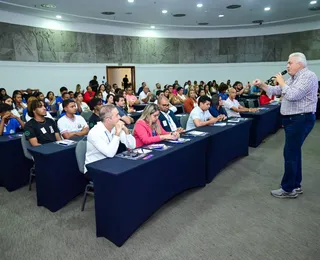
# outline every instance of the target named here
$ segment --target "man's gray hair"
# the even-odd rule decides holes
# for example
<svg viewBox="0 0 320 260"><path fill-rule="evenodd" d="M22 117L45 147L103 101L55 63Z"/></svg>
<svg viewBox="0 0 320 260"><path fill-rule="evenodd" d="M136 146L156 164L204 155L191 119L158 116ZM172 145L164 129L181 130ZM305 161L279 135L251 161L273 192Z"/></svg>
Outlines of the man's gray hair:
<svg viewBox="0 0 320 260"><path fill-rule="evenodd" d="M103 122L106 118L111 118L112 116L112 110L117 108L113 105L112 104L108 105L103 105L100 110L99 113L100 120Z"/></svg>
<svg viewBox="0 0 320 260"><path fill-rule="evenodd" d="M302 64L305 67L307 67L307 61L306 57L303 53L297 52L291 54L290 53L289 58L294 57L298 58L297 59L297 62Z"/></svg>

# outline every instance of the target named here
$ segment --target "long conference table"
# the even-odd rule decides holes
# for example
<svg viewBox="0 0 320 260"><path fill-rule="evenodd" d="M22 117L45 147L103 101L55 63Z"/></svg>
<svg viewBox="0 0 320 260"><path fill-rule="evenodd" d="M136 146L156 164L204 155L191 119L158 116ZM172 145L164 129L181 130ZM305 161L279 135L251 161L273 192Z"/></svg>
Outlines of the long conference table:
<svg viewBox="0 0 320 260"><path fill-rule="evenodd" d="M0 136L0 156L1 160L0 177L0 185L6 188L10 192L18 189L24 186L28 183L29 178L30 170L33 165L32 161L25 158L22 147L21 142L21 136L18 134L14 135Z"/></svg>
<svg viewBox="0 0 320 260"><path fill-rule="evenodd" d="M194 129L203 132L207 132L207 135L194 137L188 142L181 144L166 143L172 148L164 151L152 151L153 157L147 160L130 160L116 157L111 159L104 159L87 165L88 172L94 183L95 195L96 231L97 237L104 237L121 247L137 228L167 201L176 195L190 188L205 186L206 182L211 182L221 169L237 157L248 155L249 130L252 120L248 119L241 122L220 127L216 126L211 126ZM239 133L243 139L238 143Z"/></svg>
<svg viewBox="0 0 320 260"><path fill-rule="evenodd" d="M249 146L255 148L259 146L262 142L268 135L273 134L281 127L281 120L280 107L279 103L274 105L266 105L261 107L262 109L255 113L241 113L241 116L247 118L252 118L253 122L250 131L250 135Z"/></svg>

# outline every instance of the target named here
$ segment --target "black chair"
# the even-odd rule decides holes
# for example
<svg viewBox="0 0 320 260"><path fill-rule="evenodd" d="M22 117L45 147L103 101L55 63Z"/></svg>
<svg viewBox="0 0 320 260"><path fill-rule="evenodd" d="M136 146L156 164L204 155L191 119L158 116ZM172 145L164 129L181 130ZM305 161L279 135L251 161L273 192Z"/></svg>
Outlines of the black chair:
<svg viewBox="0 0 320 260"><path fill-rule="evenodd" d="M26 140L25 135L22 135L21 140L21 142L24 154L26 158L33 161L34 163L34 159L33 157L26 148L31 147L30 142ZM32 182L36 175L35 166L35 162L30 170L29 179L29 191L31 191L32 186Z"/></svg>

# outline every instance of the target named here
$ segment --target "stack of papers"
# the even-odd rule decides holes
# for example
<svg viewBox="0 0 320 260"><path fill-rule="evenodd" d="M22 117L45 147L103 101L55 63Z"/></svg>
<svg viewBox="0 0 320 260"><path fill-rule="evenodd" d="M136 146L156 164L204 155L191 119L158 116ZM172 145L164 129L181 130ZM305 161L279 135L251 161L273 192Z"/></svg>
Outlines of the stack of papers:
<svg viewBox="0 0 320 260"><path fill-rule="evenodd" d="M170 146L168 146L164 144L152 144L145 147L152 150L154 150L163 151L168 149L172 147Z"/></svg>
<svg viewBox="0 0 320 260"><path fill-rule="evenodd" d="M204 136L208 134L207 132L193 131L188 132L184 133L184 136Z"/></svg>
<svg viewBox="0 0 320 260"><path fill-rule="evenodd" d="M153 152L150 150L139 148L136 149L127 151L125 151L121 153L116 155L116 157L128 159L133 160L137 160L141 158L144 158L147 154Z"/></svg>
<svg viewBox="0 0 320 260"><path fill-rule="evenodd" d="M240 118L230 118L232 119L228 119L228 122L236 123L240 122Z"/></svg>
<svg viewBox="0 0 320 260"><path fill-rule="evenodd" d="M76 141L65 139L66 140L56 141L56 143L60 145L67 146L72 145L76 143Z"/></svg>
<svg viewBox="0 0 320 260"><path fill-rule="evenodd" d="M180 138L176 140L169 140L168 142L179 144L180 144L190 141L191 139Z"/></svg>
<svg viewBox="0 0 320 260"><path fill-rule="evenodd" d="M222 127L227 125L227 123L223 122L220 122L213 124L213 126L217 126Z"/></svg>

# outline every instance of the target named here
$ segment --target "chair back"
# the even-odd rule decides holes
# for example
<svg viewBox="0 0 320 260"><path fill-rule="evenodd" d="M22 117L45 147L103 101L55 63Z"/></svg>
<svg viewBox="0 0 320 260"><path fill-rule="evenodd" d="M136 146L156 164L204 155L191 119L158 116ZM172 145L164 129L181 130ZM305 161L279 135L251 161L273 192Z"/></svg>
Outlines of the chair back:
<svg viewBox="0 0 320 260"><path fill-rule="evenodd" d="M84 173L85 160L87 147L87 143L86 139L84 140L82 140L77 143L75 151L76 155L76 158L79 170L82 173Z"/></svg>
<svg viewBox="0 0 320 260"><path fill-rule="evenodd" d="M29 151L28 152L28 147L31 147L31 145L27 139L26 141L26 138L24 134L23 134L21 138L21 142L24 154L25 157L30 160L34 161L33 157Z"/></svg>
<svg viewBox="0 0 320 260"><path fill-rule="evenodd" d="M92 111L85 111L87 112L82 112L81 115L85 120L87 122L88 122L93 113Z"/></svg>
<svg viewBox="0 0 320 260"><path fill-rule="evenodd" d="M189 114L184 114L184 115L180 117L180 123L182 128L186 129L187 122L189 117Z"/></svg>

